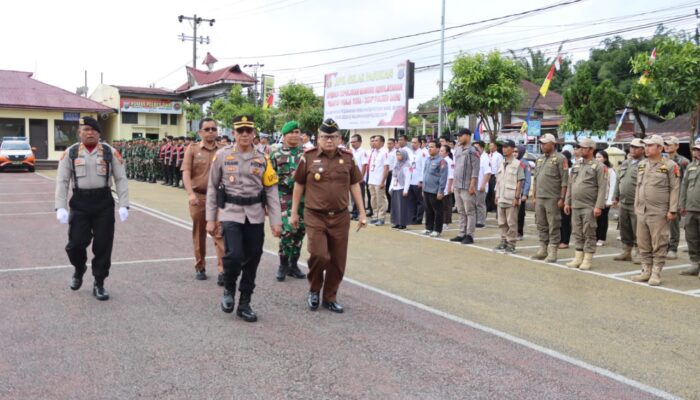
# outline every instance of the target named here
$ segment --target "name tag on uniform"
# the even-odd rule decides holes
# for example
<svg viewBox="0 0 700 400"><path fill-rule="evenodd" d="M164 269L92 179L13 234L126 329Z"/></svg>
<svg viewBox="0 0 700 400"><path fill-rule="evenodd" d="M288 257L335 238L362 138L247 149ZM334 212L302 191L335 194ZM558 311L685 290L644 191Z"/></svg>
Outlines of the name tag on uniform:
<svg viewBox="0 0 700 400"><path fill-rule="evenodd" d="M694 166L689 168L688 167L688 171L692 171L697 169L697 166Z"/></svg>
<svg viewBox="0 0 700 400"><path fill-rule="evenodd" d="M85 161L84 159L76 158L74 161L74 165L76 166L85 165Z"/></svg>

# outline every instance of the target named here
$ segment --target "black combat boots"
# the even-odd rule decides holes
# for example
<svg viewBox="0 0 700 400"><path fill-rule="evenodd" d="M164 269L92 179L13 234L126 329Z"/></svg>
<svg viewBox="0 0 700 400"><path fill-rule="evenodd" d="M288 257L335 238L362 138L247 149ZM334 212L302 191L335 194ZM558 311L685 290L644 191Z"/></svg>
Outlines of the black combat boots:
<svg viewBox="0 0 700 400"><path fill-rule="evenodd" d="M241 293L240 295L238 308L237 309L237 315L245 321L248 322L256 322L258 318L256 314L250 306L251 294L247 293Z"/></svg>
<svg viewBox="0 0 700 400"><path fill-rule="evenodd" d="M276 276L277 281L284 281L289 270L289 260L287 256L285 255L281 255L279 256L280 262Z"/></svg>
<svg viewBox="0 0 700 400"><path fill-rule="evenodd" d="M302 279L306 277L306 276L299 268L297 262L298 264L299 255L295 255L297 256L292 257L289 264L289 268L287 271L287 275L298 279Z"/></svg>

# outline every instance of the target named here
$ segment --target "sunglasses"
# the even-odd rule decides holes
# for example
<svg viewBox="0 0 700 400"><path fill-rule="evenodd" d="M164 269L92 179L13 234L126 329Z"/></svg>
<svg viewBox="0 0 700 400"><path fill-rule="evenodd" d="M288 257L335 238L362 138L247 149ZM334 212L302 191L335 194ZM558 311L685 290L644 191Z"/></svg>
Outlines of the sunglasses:
<svg viewBox="0 0 700 400"><path fill-rule="evenodd" d="M249 133L247 134L253 133L253 128L247 127L243 127L245 128L238 128L237 127L236 132L240 134L245 133Z"/></svg>
<svg viewBox="0 0 700 400"><path fill-rule="evenodd" d="M201 129L206 132L217 132L218 130L218 128L216 127L209 127Z"/></svg>

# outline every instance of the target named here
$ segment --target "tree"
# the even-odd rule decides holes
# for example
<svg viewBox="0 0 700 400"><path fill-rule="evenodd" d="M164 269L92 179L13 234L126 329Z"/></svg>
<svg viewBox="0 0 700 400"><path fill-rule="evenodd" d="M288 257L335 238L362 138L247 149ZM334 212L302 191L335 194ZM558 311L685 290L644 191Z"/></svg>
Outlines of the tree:
<svg viewBox="0 0 700 400"><path fill-rule="evenodd" d="M263 131L272 132L274 128L271 123L272 117L270 112L252 103L248 96L244 95L240 85L233 85L227 97L216 99L212 104L210 110L211 116L222 123L226 127L231 128L234 117L241 115L252 115L259 130Z"/></svg>
<svg viewBox="0 0 700 400"><path fill-rule="evenodd" d="M554 58L545 57L541 50L534 51L528 47L529 57L517 57L514 51L509 50L512 57L520 62L525 71L525 79L533 83L540 84L544 81L551 67L554 62ZM566 87L573 75L572 64L571 59L567 57L562 57L560 65L560 70L556 72L549 89L561 93Z"/></svg>
<svg viewBox="0 0 700 400"><path fill-rule="evenodd" d="M526 73L519 62L501 56L497 50L486 54L467 55L463 53L455 59L452 67L453 77L444 95L445 102L455 115L465 115L474 114L484 122L492 142L495 142L501 123L499 114L519 107L524 97L524 95L519 83Z"/></svg>
<svg viewBox="0 0 700 400"><path fill-rule="evenodd" d="M569 85L563 94L564 100L562 112L566 118L562 128L566 131L578 132L583 130L600 131L606 131L615 114L617 108L624 106L625 96L616 89L610 80L605 80L597 86L594 82L590 65L584 62L577 70Z"/></svg>
<svg viewBox="0 0 700 400"><path fill-rule="evenodd" d="M322 123L323 117L323 104L321 99L315 95L312 88L302 84L294 83L290 82L280 88L278 111L275 118L275 125L279 128L288 121L295 120L300 123L300 128L304 131L316 132Z"/></svg>
<svg viewBox="0 0 700 400"><path fill-rule="evenodd" d="M649 65L649 55L639 54L632 60L633 69L636 74L641 74L648 70L649 85L643 85L637 84L639 90L646 90L652 95L654 111L659 112L665 109L672 108L679 114L694 111L691 119L693 136L697 134L698 121L700 110L700 47L687 40L675 38L667 38L657 44L657 58L653 64Z"/></svg>
<svg viewBox="0 0 700 400"><path fill-rule="evenodd" d="M197 130L197 127L192 126L192 122L196 121L201 120L204 116L200 105L194 102L184 101L184 107L185 117L187 122L189 126L189 131L193 131Z"/></svg>

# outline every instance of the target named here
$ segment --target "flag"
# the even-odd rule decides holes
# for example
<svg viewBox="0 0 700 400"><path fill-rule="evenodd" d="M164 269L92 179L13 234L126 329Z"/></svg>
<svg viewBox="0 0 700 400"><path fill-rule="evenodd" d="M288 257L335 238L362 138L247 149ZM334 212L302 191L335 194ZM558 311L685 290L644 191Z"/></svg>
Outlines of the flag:
<svg viewBox="0 0 700 400"><path fill-rule="evenodd" d="M520 133L524 133L527 132L528 126L527 121L523 121L520 131Z"/></svg>
<svg viewBox="0 0 700 400"><path fill-rule="evenodd" d="M550 69L550 70L541 87L539 91L542 97L546 97L546 95L554 75L555 71L555 65L553 64Z"/></svg>
<svg viewBox="0 0 700 400"><path fill-rule="evenodd" d="M476 127L473 137L473 141L476 142L480 141L481 139L481 122L479 122Z"/></svg>
<svg viewBox="0 0 700 400"><path fill-rule="evenodd" d="M639 80L639 84L643 85L647 85L649 82L649 76L650 72L649 69L645 69ZM656 59L656 49L654 48L650 56L648 63L649 66L653 65Z"/></svg>
<svg viewBox="0 0 700 400"><path fill-rule="evenodd" d="M555 63L554 64L556 71L559 71L561 68L561 56L557 56L555 59Z"/></svg>
<svg viewBox="0 0 700 400"><path fill-rule="evenodd" d="M267 97L263 105L263 109L266 109L272 106L274 101L274 97L272 93L270 93Z"/></svg>

